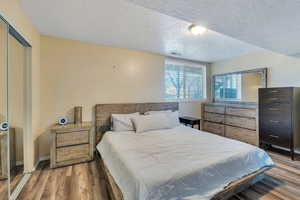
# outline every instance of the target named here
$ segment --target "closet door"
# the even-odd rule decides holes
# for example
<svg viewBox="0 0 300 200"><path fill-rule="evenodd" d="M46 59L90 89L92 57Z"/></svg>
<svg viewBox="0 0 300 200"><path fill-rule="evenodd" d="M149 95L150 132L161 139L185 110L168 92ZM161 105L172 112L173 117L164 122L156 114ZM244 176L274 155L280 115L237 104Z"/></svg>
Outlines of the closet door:
<svg viewBox="0 0 300 200"><path fill-rule="evenodd" d="M8 39L8 28L7 24L3 22L0 17L0 199L6 200L8 199L9 183L9 150L8 152L9 144L9 135L8 122L7 124L8 118L8 81L7 77L8 69L8 63L7 59L8 55L7 49Z"/></svg>
<svg viewBox="0 0 300 200"><path fill-rule="evenodd" d="M8 119L10 127L9 130L9 145L10 151L9 155L10 161L10 191L12 194L16 187L23 177L24 169L23 139L26 131L25 116L25 104L26 106L25 97L25 91L26 87L25 78L25 67L26 47L22 44L13 36L9 34L8 39L8 103Z"/></svg>

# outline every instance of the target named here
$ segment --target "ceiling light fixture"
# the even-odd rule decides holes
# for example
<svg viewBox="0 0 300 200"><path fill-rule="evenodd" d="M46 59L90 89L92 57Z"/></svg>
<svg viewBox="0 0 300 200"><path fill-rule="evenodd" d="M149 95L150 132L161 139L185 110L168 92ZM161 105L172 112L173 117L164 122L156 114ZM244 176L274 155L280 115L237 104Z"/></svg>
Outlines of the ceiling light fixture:
<svg viewBox="0 0 300 200"><path fill-rule="evenodd" d="M193 24L188 27L190 28L188 28L191 33L196 36L199 35L205 34L204 33L208 30L204 27L199 26L197 25Z"/></svg>

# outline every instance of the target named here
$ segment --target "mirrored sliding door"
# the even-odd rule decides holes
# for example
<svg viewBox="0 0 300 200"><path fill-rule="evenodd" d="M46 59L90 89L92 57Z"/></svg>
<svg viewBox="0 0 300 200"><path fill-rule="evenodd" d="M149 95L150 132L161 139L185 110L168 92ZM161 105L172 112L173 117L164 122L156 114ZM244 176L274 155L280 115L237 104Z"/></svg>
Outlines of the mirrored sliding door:
<svg viewBox="0 0 300 200"><path fill-rule="evenodd" d="M8 123L7 125L8 108L7 101L8 97L7 90L8 92L7 81L7 70L8 66L7 63L7 59L8 53L7 55L8 33L8 27L0 18L0 200L4 200L8 199L9 183L8 184L9 178L9 160L8 156L9 152L8 150L9 144L8 145L9 138Z"/></svg>
<svg viewBox="0 0 300 200"><path fill-rule="evenodd" d="M30 98L27 91L30 86L28 77L30 64L30 58L31 46L11 25L0 16L0 200L15 199L22 188L18 187L22 181L23 185L28 179L24 178L24 139L28 136L30 120L29 110L30 104L28 103Z"/></svg>
<svg viewBox="0 0 300 200"><path fill-rule="evenodd" d="M26 104L25 99L25 91L26 87L25 78L25 71L26 47L22 44L13 36L9 34L8 39L8 114L9 128L9 144L10 152L9 156L10 164L10 192L12 193L22 178L24 170L23 139L25 132L26 128L25 119L25 108Z"/></svg>

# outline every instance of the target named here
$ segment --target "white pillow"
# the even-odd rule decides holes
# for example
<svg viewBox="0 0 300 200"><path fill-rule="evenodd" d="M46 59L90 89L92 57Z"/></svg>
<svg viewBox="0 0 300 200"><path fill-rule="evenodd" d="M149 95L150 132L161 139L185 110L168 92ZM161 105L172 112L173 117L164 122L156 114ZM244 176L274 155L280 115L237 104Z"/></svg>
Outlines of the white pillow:
<svg viewBox="0 0 300 200"><path fill-rule="evenodd" d="M164 110L162 111L149 111L144 114L147 115L161 114L165 114L168 118L170 122L170 124L172 127L176 127L180 125L179 116L179 112L177 111L172 112L171 110Z"/></svg>
<svg viewBox="0 0 300 200"><path fill-rule="evenodd" d="M135 130L133 124L131 120L132 117L138 116L141 114L138 112L134 113L128 114L113 114L111 115L112 127L112 131L133 131Z"/></svg>
<svg viewBox="0 0 300 200"><path fill-rule="evenodd" d="M175 127L179 126L180 125L179 116L179 112L177 111L172 112L164 113L167 117L169 121L170 125L172 128Z"/></svg>
<svg viewBox="0 0 300 200"><path fill-rule="evenodd" d="M163 114L157 114L153 115L143 115L132 117L132 121L136 130L136 133L140 133L153 130L166 129L172 128L172 127L168 118L167 115Z"/></svg>
<svg viewBox="0 0 300 200"><path fill-rule="evenodd" d="M172 110L163 110L161 111L148 111L143 114L146 115L157 114L168 113L172 112Z"/></svg>

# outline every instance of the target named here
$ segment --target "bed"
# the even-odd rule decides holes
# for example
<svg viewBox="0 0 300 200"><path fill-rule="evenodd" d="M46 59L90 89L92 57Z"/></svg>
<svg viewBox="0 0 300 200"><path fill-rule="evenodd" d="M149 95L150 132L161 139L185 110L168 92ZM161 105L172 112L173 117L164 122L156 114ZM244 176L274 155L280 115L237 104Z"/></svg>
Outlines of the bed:
<svg viewBox="0 0 300 200"><path fill-rule="evenodd" d="M152 110L178 110L178 103L172 102L160 103L120 104L98 104L96 107L96 131L99 141L97 149L101 156L100 163L103 169L109 192L110 198L114 200L148 200L169 199L173 200L212 199L225 199L257 182L264 177L264 172L272 167L273 163L270 157L262 150L251 145L187 127L179 126L171 129L150 131L145 133L137 134L130 132L110 132L110 115L113 113L128 113L139 112L143 113Z"/></svg>

